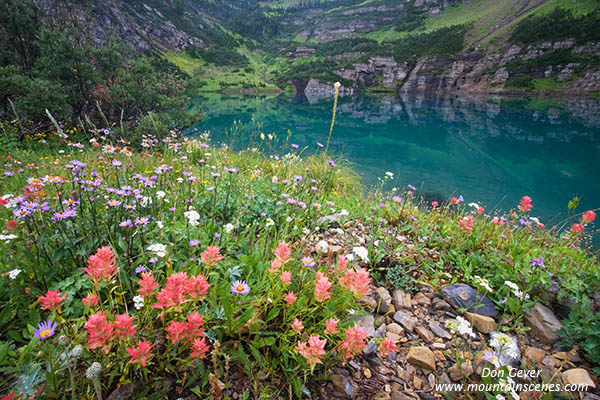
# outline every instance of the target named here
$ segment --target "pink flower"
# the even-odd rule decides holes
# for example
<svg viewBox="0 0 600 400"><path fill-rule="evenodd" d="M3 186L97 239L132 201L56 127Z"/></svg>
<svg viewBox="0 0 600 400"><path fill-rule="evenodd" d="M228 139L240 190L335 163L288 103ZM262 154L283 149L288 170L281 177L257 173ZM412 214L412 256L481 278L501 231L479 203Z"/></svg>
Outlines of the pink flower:
<svg viewBox="0 0 600 400"><path fill-rule="evenodd" d="M187 292L192 298L197 299L202 299L202 297L208 293L208 289L210 285L206 279L202 274L199 274L195 277L190 277L187 288Z"/></svg>
<svg viewBox="0 0 600 400"><path fill-rule="evenodd" d="M532 199L528 196L523 196L518 207L518 209L522 212L526 212L530 211L533 207L532 203Z"/></svg>
<svg viewBox="0 0 600 400"><path fill-rule="evenodd" d="M188 289L188 276L186 272L179 272L171 275L166 282L166 287L161 290L157 295L157 303L153 305L153 308L158 308L163 309L178 306L187 301L186 296Z"/></svg>
<svg viewBox="0 0 600 400"><path fill-rule="evenodd" d="M203 327L204 323L203 316L198 313L199 312L195 312L187 316L187 335L190 342L194 340L194 339L198 337L203 336L205 331Z"/></svg>
<svg viewBox="0 0 600 400"><path fill-rule="evenodd" d="M206 248L206 250L201 253L201 258L202 262L206 264L211 266L214 265L222 259L225 257L221 255L220 254L220 250L219 246L210 246Z"/></svg>
<svg viewBox="0 0 600 400"><path fill-rule="evenodd" d="M273 259L270 263L271 266L268 271L270 272L268 273L272 273L278 270L282 267L282 265L277 259Z"/></svg>
<svg viewBox="0 0 600 400"><path fill-rule="evenodd" d="M298 333L300 333L304 328L304 327L301 321L296 318L295 319L291 325L292 329L293 329Z"/></svg>
<svg viewBox="0 0 600 400"><path fill-rule="evenodd" d="M485 210L483 207L480 207L475 211L479 214L483 214Z"/></svg>
<svg viewBox="0 0 600 400"><path fill-rule="evenodd" d="M379 345L378 352L381 358L386 358L393 351L397 353L398 349L396 345L396 341L390 337L385 337Z"/></svg>
<svg viewBox="0 0 600 400"><path fill-rule="evenodd" d="M432 201L431 204L433 208L438 207L438 204L440 204L436 201Z"/></svg>
<svg viewBox="0 0 600 400"><path fill-rule="evenodd" d="M330 298L331 295L329 291L332 286L327 277L322 274L321 272L317 272L315 282L315 289L314 293L316 301L322 302Z"/></svg>
<svg viewBox="0 0 600 400"><path fill-rule="evenodd" d="M348 263L348 262L345 256L341 255L340 255L338 259L337 273L341 274L346 270Z"/></svg>
<svg viewBox="0 0 600 400"><path fill-rule="evenodd" d="M311 335L309 338L308 343L299 341L296 349L299 354L303 356L311 367L311 372L316 364L322 364L321 357L327 353L324 349L327 342L326 338L321 340L319 335Z"/></svg>
<svg viewBox="0 0 600 400"><path fill-rule="evenodd" d="M343 359L348 359L352 358L355 354L361 351L367 347L365 340L367 338L367 334L361 326L355 325L357 326L351 327L346 329L345 334L345 339L340 345L340 351Z"/></svg>
<svg viewBox="0 0 600 400"><path fill-rule="evenodd" d="M471 233L473 229L473 220L474 220L472 216L466 216L461 219L459 219L458 224L459 227L469 233Z"/></svg>
<svg viewBox="0 0 600 400"><path fill-rule="evenodd" d="M137 290L143 297L148 298L152 296L152 292L159 286L155 281L151 273L149 272L143 272L141 275L142 279L136 283L141 287Z"/></svg>
<svg viewBox="0 0 600 400"><path fill-rule="evenodd" d="M98 297L95 295L91 293L88 293L88 295L82 299L82 302L84 306L88 306L93 307L97 305L99 301Z"/></svg>
<svg viewBox="0 0 600 400"><path fill-rule="evenodd" d="M137 343L137 347L133 347L127 348L127 353L131 356L131 360L127 363L129 364L137 362L140 362L141 365L145 367L149 359L153 357L151 350L153 345L144 340Z"/></svg>
<svg viewBox="0 0 600 400"><path fill-rule="evenodd" d="M286 302L290 305L294 303L297 299L297 298L293 292L288 292L284 298Z"/></svg>
<svg viewBox="0 0 600 400"><path fill-rule="evenodd" d="M88 266L84 268L86 275L83 275L96 283L102 280L110 280L118 271L115 262L115 255L110 247L105 246L98 249L96 253L88 258Z"/></svg>
<svg viewBox="0 0 600 400"><path fill-rule="evenodd" d="M290 285L291 283L292 274L288 271L282 271L279 277L282 282L286 285Z"/></svg>
<svg viewBox="0 0 600 400"><path fill-rule="evenodd" d="M207 344L205 338L203 337L201 338L196 338L193 343L192 346L192 352L190 356L193 358L198 358L202 359L206 357L206 355L210 348Z"/></svg>
<svg viewBox="0 0 600 400"><path fill-rule="evenodd" d="M455 197L451 197L450 201L454 204L458 204L460 203L460 199L459 199Z"/></svg>
<svg viewBox="0 0 600 400"><path fill-rule="evenodd" d="M89 336L88 343L90 349L95 349L104 345L107 344L114 335L113 325L107 322L105 314L99 311L98 312L90 316L83 326L86 329Z"/></svg>
<svg viewBox="0 0 600 400"><path fill-rule="evenodd" d="M503 226L505 225L505 221L497 217L494 217L491 222L494 224L501 226Z"/></svg>
<svg viewBox="0 0 600 400"><path fill-rule="evenodd" d="M340 278L339 283L345 288L353 293L357 297L361 297L369 294L369 287L371 280L369 276L369 272L364 268L359 269L361 270L356 271L351 268L346 271L344 276Z"/></svg>
<svg viewBox="0 0 600 400"><path fill-rule="evenodd" d="M171 321L169 325L165 330L168 334L168 339L170 339L173 344L177 343L178 341L183 340L187 337L187 325L185 322Z"/></svg>
<svg viewBox="0 0 600 400"><path fill-rule="evenodd" d="M46 294L37 299L44 305L40 307L42 310L54 310L62 306L63 302L66 298L66 294L61 296L60 291L52 291L48 290Z"/></svg>
<svg viewBox="0 0 600 400"><path fill-rule="evenodd" d="M128 337L136 333L136 325L132 325L133 317L126 314L121 314L116 316L116 319L114 325L114 332L119 338L119 342Z"/></svg>
<svg viewBox="0 0 600 400"><path fill-rule="evenodd" d="M582 214L582 223L584 224L588 224L594 221L596 217L596 213L592 210L588 210Z"/></svg>
<svg viewBox="0 0 600 400"><path fill-rule="evenodd" d="M331 318L325 321L326 328L324 332L324 334L335 334L339 332L337 328L338 323L339 321L334 318Z"/></svg>
<svg viewBox="0 0 600 400"><path fill-rule="evenodd" d="M283 240L274 251L276 258L282 265L291 260L291 250L288 244L286 244Z"/></svg>
<svg viewBox="0 0 600 400"><path fill-rule="evenodd" d="M584 231L584 229L583 225L579 224L573 224L570 229L570 232L579 232L579 233Z"/></svg>

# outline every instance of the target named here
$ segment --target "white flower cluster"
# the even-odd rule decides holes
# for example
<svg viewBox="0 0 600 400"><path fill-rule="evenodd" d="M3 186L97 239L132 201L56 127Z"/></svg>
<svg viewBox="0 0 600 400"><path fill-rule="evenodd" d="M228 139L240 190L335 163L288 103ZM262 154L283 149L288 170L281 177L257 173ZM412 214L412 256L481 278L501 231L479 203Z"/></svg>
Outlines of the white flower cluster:
<svg viewBox="0 0 600 400"><path fill-rule="evenodd" d="M86 371L86 378L91 379L89 380L95 379L98 377L102 369L102 365L98 362L95 362L91 364L91 365Z"/></svg>
<svg viewBox="0 0 600 400"><path fill-rule="evenodd" d="M491 339L489 344L495 351L500 361L504 365L509 364L511 361L519 358L520 354L516 341L510 336L506 334L498 332L492 332L490 335Z"/></svg>
<svg viewBox="0 0 600 400"><path fill-rule="evenodd" d="M353 254L354 254L364 262L368 262L369 261L368 254L368 249L362 246L357 246L352 248Z"/></svg>
<svg viewBox="0 0 600 400"><path fill-rule="evenodd" d="M476 285L485 289L492 294L493 290L490 286L488 280L484 279L477 275L475 275L474 278L474 282Z"/></svg>
<svg viewBox="0 0 600 400"><path fill-rule="evenodd" d="M525 293L519 289L518 285L510 281L504 281L505 285L513 289L513 294L518 298L521 300L525 300L530 298L529 294Z"/></svg>
<svg viewBox="0 0 600 400"><path fill-rule="evenodd" d="M470 323L465 319L458 315L455 320L447 320L444 325L449 329L450 329L453 334L457 333L463 336L466 336L474 338L476 337L473 331Z"/></svg>
<svg viewBox="0 0 600 400"><path fill-rule="evenodd" d="M6 235L0 234L0 241L4 241L5 243L9 243L9 241L14 239L18 238L18 236L13 234Z"/></svg>
<svg viewBox="0 0 600 400"><path fill-rule="evenodd" d="M163 258L166 254L166 245L157 243L151 245L147 247L147 250L153 252L159 257Z"/></svg>
<svg viewBox="0 0 600 400"><path fill-rule="evenodd" d="M10 278L12 280L16 279L18 275L23 271L19 269L14 269L8 272L9 279Z"/></svg>
<svg viewBox="0 0 600 400"><path fill-rule="evenodd" d="M198 221L200 218L200 216L198 212L192 209L193 210L191 210L184 212L185 217L187 218L189 223L193 226L197 226L199 224Z"/></svg>
<svg viewBox="0 0 600 400"><path fill-rule="evenodd" d="M143 308L144 304L144 297L140 295L136 295L138 296L133 297L134 306L136 310L139 310Z"/></svg>

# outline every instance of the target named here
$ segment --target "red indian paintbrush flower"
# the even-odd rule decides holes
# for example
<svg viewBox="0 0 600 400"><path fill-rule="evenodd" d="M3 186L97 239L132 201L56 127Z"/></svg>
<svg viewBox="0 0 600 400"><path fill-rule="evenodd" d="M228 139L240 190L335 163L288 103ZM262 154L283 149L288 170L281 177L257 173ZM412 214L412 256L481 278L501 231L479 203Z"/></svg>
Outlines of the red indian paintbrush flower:
<svg viewBox="0 0 600 400"><path fill-rule="evenodd" d="M84 326L89 336L88 343L90 349L95 349L108 343L114 335L113 325L111 323L107 322L106 315L100 311L99 311L89 317Z"/></svg>
<svg viewBox="0 0 600 400"><path fill-rule="evenodd" d="M357 271L351 268L345 271L345 275L339 279L339 283L345 288L353 293L357 297L361 297L367 295L369 292L369 285L371 281L369 276L369 272L364 268L362 268Z"/></svg>
<svg viewBox="0 0 600 400"><path fill-rule="evenodd" d="M355 354L363 350L366 346L365 339L367 338L367 334L361 326L355 325L357 326L351 327L346 329L345 334L345 339L340 345L340 351L343 359L348 359L352 358Z"/></svg>
<svg viewBox="0 0 600 400"><path fill-rule="evenodd" d="M88 293L88 295L82 299L82 302L84 306L88 306L93 307L97 305L99 301L99 298L95 295L91 293Z"/></svg>
<svg viewBox="0 0 600 400"><path fill-rule="evenodd" d="M143 272L141 275L142 279L137 284L141 287L137 290L144 298L151 297L153 292L159 285L155 281L151 273L147 272Z"/></svg>
<svg viewBox="0 0 600 400"><path fill-rule="evenodd" d="M594 221L596 217L596 213L592 210L588 210L582 214L582 223L584 224L588 224Z"/></svg>
<svg viewBox="0 0 600 400"><path fill-rule="evenodd" d="M291 250L288 244L286 244L283 240L274 251L276 258L282 265L291 260Z"/></svg>
<svg viewBox="0 0 600 400"><path fill-rule="evenodd" d="M221 255L220 254L220 250L219 246L210 246L206 248L206 250L201 253L201 258L202 262L208 265L214 265L222 259L225 257Z"/></svg>
<svg viewBox="0 0 600 400"><path fill-rule="evenodd" d="M317 301L322 302L330 298L331 294L329 291L332 286L327 277L322 274L321 272L317 272L315 282L315 287L314 296Z"/></svg>
<svg viewBox="0 0 600 400"><path fill-rule="evenodd" d="M96 283L103 280L110 280L118 271L115 262L115 256L111 248L107 246L98 249L96 253L88 258L88 266L83 269L87 274L83 275Z"/></svg>
<svg viewBox="0 0 600 400"><path fill-rule="evenodd" d="M319 335L311 335L307 343L299 341L296 347L296 349L300 355L301 355L306 359L312 370L316 364L322 364L321 357L327 353L324 349L327 342L326 338L321 340Z"/></svg>
<svg viewBox="0 0 600 400"><path fill-rule="evenodd" d="M531 210L533 208L532 201L531 197L527 196L523 196L520 202L518 209L522 212L527 212Z"/></svg>
<svg viewBox="0 0 600 400"><path fill-rule="evenodd" d="M398 349L396 345L396 341L391 337L387 337L382 340L382 341L379 346L378 351L380 357L385 358L390 355L392 351L396 352L399 350Z"/></svg>
<svg viewBox="0 0 600 400"><path fill-rule="evenodd" d="M201 359L206 357L206 355L210 348L207 344L205 338L203 337L201 338L196 338L192 345L192 352L190 356L193 358L199 358Z"/></svg>
<svg viewBox="0 0 600 400"><path fill-rule="evenodd" d="M115 333L118 337L120 342L125 339L129 336L136 334L136 325L132 325L133 317L126 314L121 314L116 316L115 324L113 324Z"/></svg>
<svg viewBox="0 0 600 400"><path fill-rule="evenodd" d="M48 290L44 296L41 296L37 299L44 304L40 308L44 310L54 310L60 307L66 298L66 294L61 296L60 291L52 291Z"/></svg>
<svg viewBox="0 0 600 400"><path fill-rule="evenodd" d="M132 357L128 364L139 362L142 366L146 366L149 359L153 357L151 350L154 347L148 341L142 340L137 343L137 347L133 347L127 348L127 352Z"/></svg>

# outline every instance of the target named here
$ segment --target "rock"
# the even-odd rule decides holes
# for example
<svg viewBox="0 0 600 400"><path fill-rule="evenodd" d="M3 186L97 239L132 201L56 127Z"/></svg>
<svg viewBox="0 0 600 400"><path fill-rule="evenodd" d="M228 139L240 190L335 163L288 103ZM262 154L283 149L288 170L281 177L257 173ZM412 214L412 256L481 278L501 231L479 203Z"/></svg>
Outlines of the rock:
<svg viewBox="0 0 600 400"><path fill-rule="evenodd" d="M139 385L136 383L131 382L120 386L111 393L107 398L107 400L128 400L134 398L134 394L137 389Z"/></svg>
<svg viewBox="0 0 600 400"><path fill-rule="evenodd" d="M452 339L452 335L436 322L434 321L430 321L429 323L429 327L432 332L439 337L443 339L450 340Z"/></svg>
<svg viewBox="0 0 600 400"><path fill-rule="evenodd" d="M381 391L379 392L373 396L373 400L391 400L391 394L387 392L383 391Z"/></svg>
<svg viewBox="0 0 600 400"><path fill-rule="evenodd" d="M381 324L375 331L374 338L382 338L386 336L387 329L386 328L386 324Z"/></svg>
<svg viewBox="0 0 600 400"><path fill-rule="evenodd" d="M531 309L525 311L525 319L534 334L543 342L547 344L552 344L559 340L558 331L562 328L562 324L550 309L540 303L536 303Z"/></svg>
<svg viewBox="0 0 600 400"><path fill-rule="evenodd" d="M396 310L400 310L404 309L409 310L412 308L412 302L410 294L400 289L393 291L392 302L396 309Z"/></svg>
<svg viewBox="0 0 600 400"><path fill-rule="evenodd" d="M387 332L396 334L400 336L404 334L404 330L401 326L396 323L389 323L391 324L387 324Z"/></svg>
<svg viewBox="0 0 600 400"><path fill-rule="evenodd" d="M477 330L483 333L487 334L493 332L496 328L496 324L494 319L490 317L473 313L467 312L465 314L467 320L469 320Z"/></svg>
<svg viewBox="0 0 600 400"><path fill-rule="evenodd" d="M408 396L404 393L400 391L396 390L391 392L391 400L413 400L412 398Z"/></svg>
<svg viewBox="0 0 600 400"><path fill-rule="evenodd" d="M339 227L339 223L343 216L341 213L335 213L337 214L333 214L321 217L317 220L317 224L320 225L326 224L332 226L337 227L335 226Z"/></svg>
<svg viewBox="0 0 600 400"><path fill-rule="evenodd" d="M431 300L424 294L420 292L412 299L411 303L416 303L420 305L428 306L431 304Z"/></svg>
<svg viewBox="0 0 600 400"><path fill-rule="evenodd" d="M430 370L435 370L435 358L433 353L428 347L420 346L414 346L410 348L406 359L409 363L418 367Z"/></svg>
<svg viewBox="0 0 600 400"><path fill-rule="evenodd" d="M375 342L371 340L368 344L366 349L363 350L363 355L368 358L372 358L376 356L377 354L377 350L378 350L377 346Z"/></svg>
<svg viewBox="0 0 600 400"><path fill-rule="evenodd" d="M498 316L498 310L496 310L493 302L487 297L481 294L471 287L464 284L454 284L446 287L441 290L441 293L446 296L457 308L465 308L470 312L492 317Z"/></svg>
<svg viewBox="0 0 600 400"><path fill-rule="evenodd" d="M370 337L374 337L375 335L375 328L374 326L375 320L373 315L367 315L363 316L352 318L352 319L356 321L359 326L363 327L369 338Z"/></svg>
<svg viewBox="0 0 600 400"><path fill-rule="evenodd" d="M438 343L436 342L432 344L432 346L433 348L439 350L445 350L446 348L446 344L444 343Z"/></svg>
<svg viewBox="0 0 600 400"><path fill-rule="evenodd" d="M420 325L415 328L415 330L420 337L427 343L431 343L434 339L435 337L433 333L426 328Z"/></svg>
<svg viewBox="0 0 600 400"><path fill-rule="evenodd" d="M410 313L401 311L398 311L394 314L393 319L397 322L409 332L412 333L414 330L416 324L416 320L415 319Z"/></svg>
<svg viewBox="0 0 600 400"><path fill-rule="evenodd" d="M525 351L524 354L525 359L530 361L532 367L538 365L543 361L546 356L545 352L541 349L530 346L528 346Z"/></svg>
<svg viewBox="0 0 600 400"><path fill-rule="evenodd" d="M376 311L377 307L377 301L372 297L368 296L364 296L360 298L359 297L358 302L364 305L367 311L372 313Z"/></svg>
<svg viewBox="0 0 600 400"><path fill-rule="evenodd" d="M595 384L586 370L582 368L575 368L562 372L562 378L565 384L576 385L586 385L590 388L596 388Z"/></svg>
<svg viewBox="0 0 600 400"><path fill-rule="evenodd" d="M400 341L402 337L399 335L391 332L387 332L386 335L386 337L393 339L396 342Z"/></svg>
<svg viewBox="0 0 600 400"><path fill-rule="evenodd" d="M468 377L473 374L474 371L470 360L466 360L461 363L460 367L458 363L454 364L451 368L448 369L448 373L450 374L450 378L454 381L457 381L462 379Z"/></svg>
<svg viewBox="0 0 600 400"><path fill-rule="evenodd" d="M417 375L415 375L413 379L413 385L416 390L421 390L423 386L423 380Z"/></svg>
<svg viewBox="0 0 600 400"><path fill-rule="evenodd" d="M372 374L369 368L365 367L364 369L363 367L363 375L366 377L364 378L370 379L372 375Z"/></svg>
<svg viewBox="0 0 600 400"><path fill-rule="evenodd" d="M353 398L357 390L356 385L351 379L344 376L340 374L337 374L330 377L331 381L333 385L335 391L348 397Z"/></svg>
<svg viewBox="0 0 600 400"><path fill-rule="evenodd" d="M389 292L386 288L382 287L378 287L375 292L375 299L377 303L378 307L377 309L378 313L383 314L387 313L389 311L389 307L392 303L392 298Z"/></svg>

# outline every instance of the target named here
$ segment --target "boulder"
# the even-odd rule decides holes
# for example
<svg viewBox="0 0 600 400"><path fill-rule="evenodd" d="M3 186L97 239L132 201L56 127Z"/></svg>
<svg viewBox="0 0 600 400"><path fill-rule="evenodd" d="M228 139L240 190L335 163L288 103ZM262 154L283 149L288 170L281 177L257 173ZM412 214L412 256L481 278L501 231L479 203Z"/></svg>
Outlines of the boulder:
<svg viewBox="0 0 600 400"><path fill-rule="evenodd" d="M428 347L420 346L411 347L406 358L407 361L414 366L430 370L435 370L435 357L432 351Z"/></svg>
<svg viewBox="0 0 600 400"><path fill-rule="evenodd" d="M525 320L530 327L532 332L545 344L552 344L559 340L558 331L562 328L562 324L549 308L540 303L536 303L531 309L525 311Z"/></svg>
<svg viewBox="0 0 600 400"><path fill-rule="evenodd" d="M442 289L441 293L445 296L458 308L465 308L467 312L475 313L486 316L494 317L498 315L498 310L496 310L494 303L487 297L468 285L462 284L452 284Z"/></svg>
<svg viewBox="0 0 600 400"><path fill-rule="evenodd" d="M357 317L353 318L354 322L355 320L359 326L363 327L369 338L370 337L374 337L376 332L375 329L374 325L375 321L374 316L370 315L364 315L366 316Z"/></svg>

